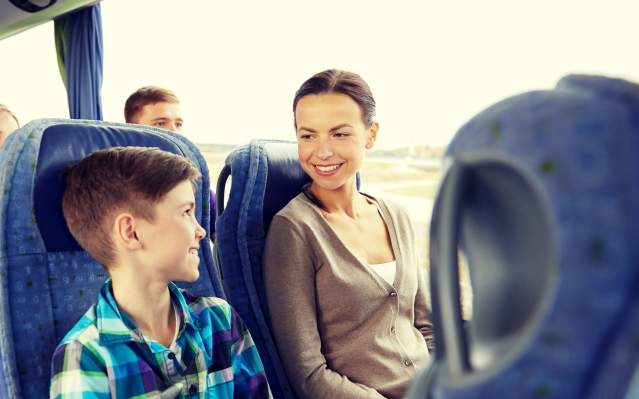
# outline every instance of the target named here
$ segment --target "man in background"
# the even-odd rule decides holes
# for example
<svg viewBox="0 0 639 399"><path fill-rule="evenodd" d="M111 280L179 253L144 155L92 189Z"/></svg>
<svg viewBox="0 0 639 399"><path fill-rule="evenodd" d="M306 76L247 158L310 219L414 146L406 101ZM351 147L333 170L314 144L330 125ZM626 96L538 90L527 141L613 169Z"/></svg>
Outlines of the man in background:
<svg viewBox="0 0 639 399"><path fill-rule="evenodd" d="M184 122L180 104L178 97L170 90L155 86L146 86L137 90L128 97L125 104L124 113L126 123L140 124L157 127L178 133L182 133L182 127ZM211 238L214 238L216 214L215 213L215 199L213 191L210 192L210 222Z"/></svg>
<svg viewBox="0 0 639 399"><path fill-rule="evenodd" d="M153 126L181 133L183 124L183 119L179 100L175 94L169 90L153 86L147 86L139 89L129 96L125 104L125 122Z"/></svg>

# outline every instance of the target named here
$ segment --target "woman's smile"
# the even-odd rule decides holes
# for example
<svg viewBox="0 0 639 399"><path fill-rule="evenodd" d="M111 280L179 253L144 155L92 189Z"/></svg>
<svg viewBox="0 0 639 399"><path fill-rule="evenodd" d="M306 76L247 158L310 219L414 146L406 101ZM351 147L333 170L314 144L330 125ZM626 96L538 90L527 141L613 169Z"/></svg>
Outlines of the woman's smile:
<svg viewBox="0 0 639 399"><path fill-rule="evenodd" d="M321 176L331 176L335 174L336 174L343 164L344 163L340 163L338 164L322 165L314 164L314 169L317 174Z"/></svg>

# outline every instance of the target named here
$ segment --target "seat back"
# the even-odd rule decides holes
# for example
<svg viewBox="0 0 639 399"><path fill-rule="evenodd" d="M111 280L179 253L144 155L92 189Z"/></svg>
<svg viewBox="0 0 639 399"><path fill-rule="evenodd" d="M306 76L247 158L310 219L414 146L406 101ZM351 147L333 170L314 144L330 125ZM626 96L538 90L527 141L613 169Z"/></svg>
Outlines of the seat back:
<svg viewBox="0 0 639 399"><path fill-rule="evenodd" d="M273 216L301 191L303 185L311 180L299 166L296 143L292 142L257 140L232 152L227 158L216 188L216 201L218 212L216 224L216 251L229 301L242 317L251 332L263 362L275 398L295 398L281 364L270 326L262 270L262 258L268 227ZM229 175L232 179L227 205L224 204L225 187Z"/></svg>
<svg viewBox="0 0 639 399"><path fill-rule="evenodd" d="M107 273L94 259L81 249L68 230L62 214L61 200L65 185L65 168L96 150L116 146L138 146L155 147L185 156L193 162L202 174L196 193L196 217L209 234L209 178L206 163L196 147L182 136L151 127L90 121L42 119L32 122L12 134L2 147L0 154L0 187L2 191L0 211L0 340L0 397L15 398L47 398L50 376L50 361L52 353L65 334L94 302ZM200 246L200 278L192 284L178 284L198 294L224 297L219 274L214 264L209 244Z"/></svg>
<svg viewBox="0 0 639 399"><path fill-rule="evenodd" d="M546 398L631 398L639 394L639 248L634 241L639 237L639 142L639 86L621 80L589 76L569 76L561 80L554 90L527 93L504 100L479 114L460 129L447 150L448 165L435 203L431 225L431 279L437 356L413 385L409 398L484 398L507 397ZM468 259L473 287L473 319L466 325L461 321L457 279L456 252L459 245Z"/></svg>

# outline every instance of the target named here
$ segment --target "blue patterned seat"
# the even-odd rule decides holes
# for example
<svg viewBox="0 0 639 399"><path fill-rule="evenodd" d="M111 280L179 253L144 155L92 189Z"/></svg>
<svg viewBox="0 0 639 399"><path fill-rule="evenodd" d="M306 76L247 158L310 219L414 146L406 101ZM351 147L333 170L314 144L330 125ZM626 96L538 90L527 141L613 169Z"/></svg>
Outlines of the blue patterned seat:
<svg viewBox="0 0 639 399"><path fill-rule="evenodd" d="M209 231L209 178L206 163L196 147L182 136L150 127L90 121L64 120L38 120L28 124L10 136L0 151L0 186L2 190L0 213L0 341L0 398L48 398L51 354L58 342L96 299L98 291L107 275L103 268L79 247L68 231L62 215L61 199L64 188L65 168L97 149L115 146L141 146L156 147L188 157L203 174L196 193L197 219ZM214 265L210 246L204 244L200 249L200 280L185 286L195 293L224 297L218 271Z"/></svg>
<svg viewBox="0 0 639 399"><path fill-rule="evenodd" d="M297 155L297 145L291 142L257 140L232 152L227 158L216 188L217 219L216 224L216 251L229 301L242 317L251 332L263 362L272 391L275 398L294 398L282 366L270 328L262 271L262 256L268 227L273 216L301 191L302 186L311 180L300 167ZM226 207L224 207L225 184L230 175L232 182Z"/></svg>
<svg viewBox="0 0 639 399"><path fill-rule="evenodd" d="M587 399L639 397L639 246L635 243L639 235L639 86L619 79L576 75L563 78L553 90L532 92L509 98L484 110L461 128L447 149L448 167L437 198L431 226L431 278L437 347L435 359L415 382L410 397L446 399L491 398ZM458 243L467 256L474 288L473 318L466 326L460 319L455 261Z"/></svg>

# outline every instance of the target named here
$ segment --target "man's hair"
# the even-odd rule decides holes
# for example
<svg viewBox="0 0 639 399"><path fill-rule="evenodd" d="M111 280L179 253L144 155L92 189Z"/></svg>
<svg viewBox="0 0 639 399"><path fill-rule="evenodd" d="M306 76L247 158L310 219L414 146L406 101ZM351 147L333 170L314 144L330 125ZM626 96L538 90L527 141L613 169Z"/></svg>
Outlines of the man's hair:
<svg viewBox="0 0 639 399"><path fill-rule="evenodd" d="M163 102L179 104L179 99L172 91L162 88L154 86L147 86L139 89L129 96L126 101L124 111L125 121L128 123L135 123L138 115L146 105Z"/></svg>
<svg viewBox="0 0 639 399"><path fill-rule="evenodd" d="M0 113L3 112L5 112L9 114L15 121L19 128L20 124L19 121L15 114L5 105L0 103Z"/></svg>
<svg viewBox="0 0 639 399"><path fill-rule="evenodd" d="M78 243L99 262L106 268L115 262L115 247L111 236L114 218L121 212L130 212L133 216L149 220L154 218L154 205L161 201L166 194L183 181L189 181L194 184L201 174L187 158L155 148L141 147L114 147L96 151L69 168L62 202L64 217L71 233Z"/></svg>

